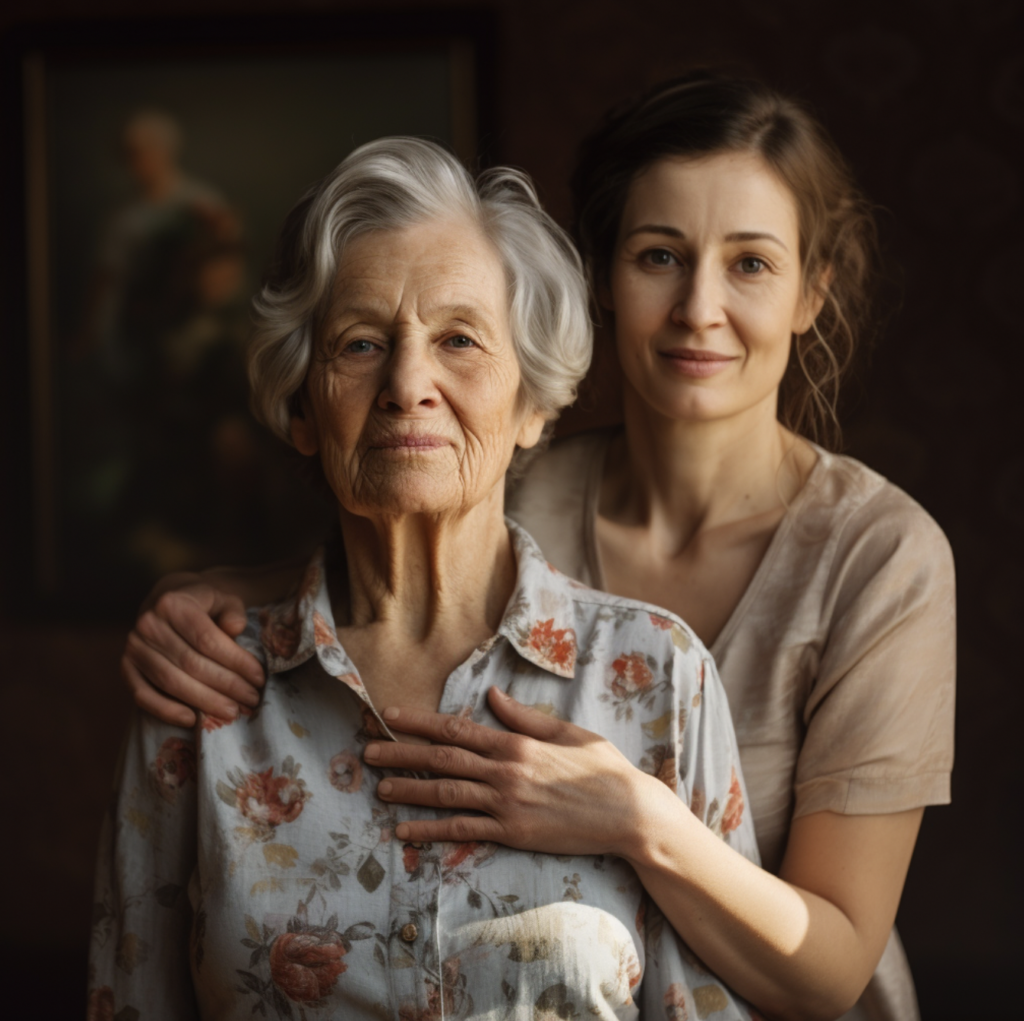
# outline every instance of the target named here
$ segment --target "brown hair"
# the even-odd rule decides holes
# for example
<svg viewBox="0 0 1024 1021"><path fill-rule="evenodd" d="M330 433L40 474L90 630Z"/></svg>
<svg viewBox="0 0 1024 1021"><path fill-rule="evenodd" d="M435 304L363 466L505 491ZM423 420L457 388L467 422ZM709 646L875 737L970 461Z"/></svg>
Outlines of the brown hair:
<svg viewBox="0 0 1024 1021"><path fill-rule="evenodd" d="M780 390L779 419L785 426L835 450L841 439L837 410L839 387L870 322L877 247L876 228L871 207L857 188L847 164L819 122L800 104L757 81L699 70L660 85L625 106L611 111L599 128L583 142L572 179L576 236L594 286L606 283L621 218L631 184L638 174L658 160L670 156L695 157L734 151L758 153L792 192L798 209L803 281L825 299L813 329L795 339Z"/></svg>

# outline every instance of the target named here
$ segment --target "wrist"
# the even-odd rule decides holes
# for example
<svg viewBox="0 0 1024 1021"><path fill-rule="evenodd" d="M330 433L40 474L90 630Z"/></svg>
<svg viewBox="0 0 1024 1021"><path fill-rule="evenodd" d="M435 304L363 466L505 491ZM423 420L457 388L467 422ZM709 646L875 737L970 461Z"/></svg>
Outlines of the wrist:
<svg viewBox="0 0 1024 1021"><path fill-rule="evenodd" d="M631 784L628 817L614 852L636 869L657 868L678 855L680 835L688 832L688 827L699 823L675 792L659 779L635 768Z"/></svg>

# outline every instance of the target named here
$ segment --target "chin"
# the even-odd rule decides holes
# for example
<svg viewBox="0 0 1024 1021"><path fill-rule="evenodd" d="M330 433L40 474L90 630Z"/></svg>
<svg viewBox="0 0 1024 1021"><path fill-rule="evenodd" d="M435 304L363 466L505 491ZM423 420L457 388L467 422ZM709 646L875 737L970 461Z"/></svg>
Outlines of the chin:
<svg viewBox="0 0 1024 1021"><path fill-rule="evenodd" d="M665 417L675 421L694 423L710 422L725 418L735 413L737 410L721 399L721 395L709 392L694 392L692 387L688 393L676 392L658 395L658 399L648 402Z"/></svg>
<svg viewBox="0 0 1024 1021"><path fill-rule="evenodd" d="M373 493L365 493L342 501L343 505L351 513L370 518L379 517L399 517L419 515L434 517L441 517L458 513L464 509L461 491L453 492L449 486L442 491L435 485L414 482L412 483L386 484L375 487Z"/></svg>

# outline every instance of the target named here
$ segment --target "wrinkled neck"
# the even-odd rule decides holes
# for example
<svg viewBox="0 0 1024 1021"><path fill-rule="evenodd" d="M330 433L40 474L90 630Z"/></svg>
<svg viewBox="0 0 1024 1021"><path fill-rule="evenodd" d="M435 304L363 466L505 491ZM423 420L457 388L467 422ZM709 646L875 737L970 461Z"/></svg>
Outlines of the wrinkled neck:
<svg viewBox="0 0 1024 1021"><path fill-rule="evenodd" d="M357 628L382 623L404 639L417 644L429 644L439 633L454 637L496 631L516 582L515 554L504 518L504 491L500 485L477 506L457 514L421 514L363 517L341 510L340 519L348 573L348 604L341 611L340 626Z"/></svg>

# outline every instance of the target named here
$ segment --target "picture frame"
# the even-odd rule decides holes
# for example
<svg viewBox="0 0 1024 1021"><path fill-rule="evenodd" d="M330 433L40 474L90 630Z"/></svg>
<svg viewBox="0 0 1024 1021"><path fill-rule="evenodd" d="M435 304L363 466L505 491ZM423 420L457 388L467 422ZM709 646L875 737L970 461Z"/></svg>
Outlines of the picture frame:
<svg viewBox="0 0 1024 1021"><path fill-rule="evenodd" d="M159 575L221 563L263 562L308 550L326 527L324 500L298 479L297 457L247 416L241 352L248 323L248 300L269 262L277 231L291 204L356 146L381 135L411 134L440 140L472 168L486 162L492 124L494 20L478 11L411 14L159 20L26 26L5 41L3 61L14 99L8 112L24 140L19 166L8 165L10 238L19 238L24 267L5 274L9 296L20 310L22 357L13 359L12 418L22 439L7 477L20 481L18 507L8 507L16 606L109 617L127 614ZM8 266L18 267L18 245L9 239Z"/></svg>

